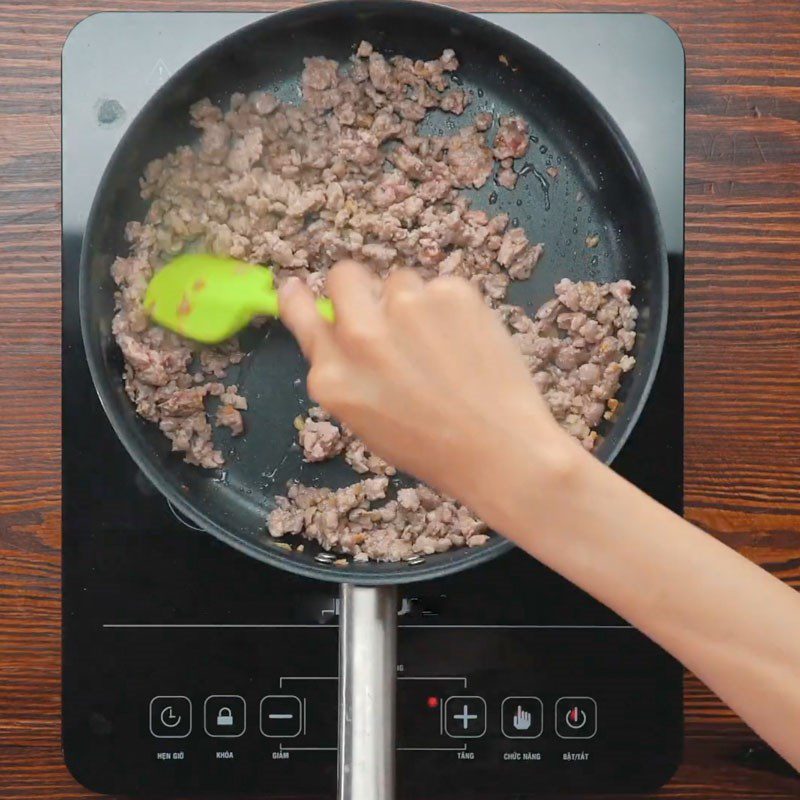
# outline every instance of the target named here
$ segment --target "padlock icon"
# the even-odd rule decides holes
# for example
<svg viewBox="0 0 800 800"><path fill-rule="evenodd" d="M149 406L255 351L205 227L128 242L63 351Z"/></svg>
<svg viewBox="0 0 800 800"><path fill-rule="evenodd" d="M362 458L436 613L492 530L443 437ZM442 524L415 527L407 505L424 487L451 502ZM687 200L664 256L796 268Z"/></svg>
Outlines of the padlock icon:
<svg viewBox="0 0 800 800"><path fill-rule="evenodd" d="M229 707L221 707L218 712L217 719L217 726L222 727L228 727L233 726L234 722L232 712Z"/></svg>

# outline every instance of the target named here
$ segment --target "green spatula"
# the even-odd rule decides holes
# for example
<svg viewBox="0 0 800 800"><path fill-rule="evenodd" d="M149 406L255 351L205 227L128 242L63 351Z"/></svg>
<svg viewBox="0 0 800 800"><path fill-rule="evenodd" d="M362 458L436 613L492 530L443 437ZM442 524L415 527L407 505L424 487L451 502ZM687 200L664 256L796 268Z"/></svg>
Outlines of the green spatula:
<svg viewBox="0 0 800 800"><path fill-rule="evenodd" d="M184 254L174 259L153 276L145 294L145 310L156 323L186 337L203 343L214 344L224 341L244 329L255 316L279 316L278 297L272 269L232 259L203 254ZM321 298L316 301L319 312L326 320L333 321L333 306L329 299Z"/></svg>

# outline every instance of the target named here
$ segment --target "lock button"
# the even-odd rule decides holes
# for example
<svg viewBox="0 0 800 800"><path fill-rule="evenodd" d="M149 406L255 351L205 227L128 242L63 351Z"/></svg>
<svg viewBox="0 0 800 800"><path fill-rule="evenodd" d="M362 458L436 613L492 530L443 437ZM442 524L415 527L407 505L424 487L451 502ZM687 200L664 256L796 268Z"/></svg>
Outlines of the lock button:
<svg viewBox="0 0 800 800"><path fill-rule="evenodd" d="M204 723L206 734L215 738L237 738L243 735L246 729L246 704L243 697L235 695L212 695L206 699L204 707Z"/></svg>

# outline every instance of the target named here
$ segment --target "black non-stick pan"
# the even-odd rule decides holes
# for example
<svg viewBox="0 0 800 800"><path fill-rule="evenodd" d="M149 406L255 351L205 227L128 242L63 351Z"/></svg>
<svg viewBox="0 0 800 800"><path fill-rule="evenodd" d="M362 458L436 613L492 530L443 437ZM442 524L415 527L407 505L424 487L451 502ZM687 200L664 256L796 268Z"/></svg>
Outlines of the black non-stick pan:
<svg viewBox="0 0 800 800"><path fill-rule="evenodd" d="M340 690L340 797L380 800L393 796L394 585L444 575L493 559L512 545L496 535L484 547L456 550L397 564L359 563L340 567L308 543L302 554L277 547L265 533L267 515L289 479L337 487L355 481L351 469L337 460L321 466L304 464L293 445L295 434L291 422L307 401L303 387L307 368L293 340L279 324L244 336L249 355L229 376L248 398L247 435L235 440L220 435L228 462L221 473L190 467L169 452L169 444L155 427L137 417L122 387L122 359L111 333L115 288L108 269L117 255L126 253L125 222L143 218L146 208L139 195L138 178L149 161L197 137L189 123L188 106L205 96L224 105L232 93L266 88L284 99L297 99L303 57L319 54L345 62L363 38L385 53L430 59L453 47L462 65L457 75L474 99L458 126L482 110L517 113L527 118L533 135L524 173L513 192L486 187L475 195L474 206L507 212L547 251L530 280L512 286L510 300L533 309L550 296L557 279L632 280L640 313L633 372L624 377L619 414L602 434L596 457L611 463L636 422L658 367L667 315L667 260L655 205L642 170L624 137L596 100L559 64L515 35L478 18L448 8L394 0L339 0L276 14L228 36L192 60L161 88L130 125L103 176L87 226L81 261L80 304L84 345L99 397L117 433L141 469L178 509L217 538L271 565L313 578L342 582ZM586 247L585 238L594 233L601 238L597 248ZM443 116L431 124L443 128L454 123ZM555 180L547 172L548 165L559 169Z"/></svg>

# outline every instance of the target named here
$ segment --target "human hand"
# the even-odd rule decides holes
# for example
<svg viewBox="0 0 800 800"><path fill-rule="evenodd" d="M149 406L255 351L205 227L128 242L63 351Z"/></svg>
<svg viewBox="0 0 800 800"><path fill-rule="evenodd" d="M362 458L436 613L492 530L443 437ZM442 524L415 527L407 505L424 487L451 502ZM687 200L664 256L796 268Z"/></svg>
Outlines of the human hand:
<svg viewBox="0 0 800 800"><path fill-rule="evenodd" d="M412 270L397 270L383 283L356 262L348 261L336 265L329 274L326 289L336 309L336 323L328 323L317 314L310 290L296 278L283 285L280 295L281 318L297 339L310 364L307 387L312 398L361 437L372 450L391 463L465 503L478 513L489 507L487 493L492 491L492 474L504 473L514 458L529 462L571 449L567 436L556 424L533 382L513 341L475 288L459 278L439 278L426 283Z"/></svg>

